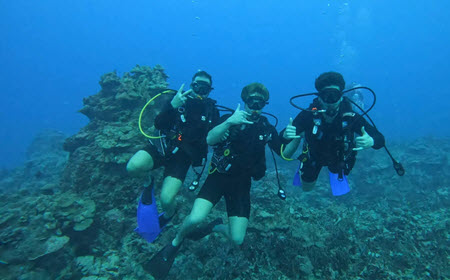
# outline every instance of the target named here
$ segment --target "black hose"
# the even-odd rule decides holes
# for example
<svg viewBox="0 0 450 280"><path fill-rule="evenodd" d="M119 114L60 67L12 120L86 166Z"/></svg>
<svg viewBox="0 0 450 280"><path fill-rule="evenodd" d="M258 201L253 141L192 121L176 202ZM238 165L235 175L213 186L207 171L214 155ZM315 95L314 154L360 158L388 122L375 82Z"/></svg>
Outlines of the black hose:
<svg viewBox="0 0 450 280"><path fill-rule="evenodd" d="M280 180L279 178L279 174L276 159L273 151L270 147L270 149L274 162L276 174L278 185L278 191L277 195L281 198L279 199L285 200L286 198L286 194L284 190L281 186Z"/></svg>
<svg viewBox="0 0 450 280"><path fill-rule="evenodd" d="M274 115L270 113L264 112L262 112L262 114L270 116L274 118L275 119L275 123L274 127L276 128L278 124L278 118Z"/></svg>
<svg viewBox="0 0 450 280"><path fill-rule="evenodd" d="M363 109L357 104L349 98L347 98L350 102L363 112L364 113L360 115L363 116L367 115L371 110L372 110L375 105L376 101L376 96L375 92L371 89L370 88L361 86L362 87L356 87L343 91L343 95L344 94L351 91L358 89L364 89L368 90L372 93L373 97L373 102L371 106L370 106L368 110L365 110Z"/></svg>

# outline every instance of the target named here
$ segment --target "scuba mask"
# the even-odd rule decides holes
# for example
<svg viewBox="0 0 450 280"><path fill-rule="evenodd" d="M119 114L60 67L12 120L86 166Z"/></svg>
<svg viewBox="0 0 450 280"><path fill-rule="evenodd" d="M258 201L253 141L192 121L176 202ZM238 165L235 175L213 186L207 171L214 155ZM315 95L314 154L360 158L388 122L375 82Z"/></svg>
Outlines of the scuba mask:
<svg viewBox="0 0 450 280"><path fill-rule="evenodd" d="M340 103L341 99L340 97L336 102L332 103L325 102L322 98L323 97L319 97L320 102L322 106L320 107L325 110L325 114L329 117L335 117L337 114L338 113L341 102Z"/></svg>
<svg viewBox="0 0 450 280"><path fill-rule="evenodd" d="M263 109L268 102L267 102L261 98L260 98L251 97L246 100L246 103L249 109L254 110L255 110L259 111Z"/></svg>
<svg viewBox="0 0 450 280"><path fill-rule="evenodd" d="M261 112L265 105L269 103L260 97L255 97L257 96L253 97L250 97L245 101L246 105L250 111L249 113L252 114L249 116L249 120L252 121L257 121L259 118L261 114Z"/></svg>
<svg viewBox="0 0 450 280"><path fill-rule="evenodd" d="M343 95L341 91L335 88L325 88L318 92L318 95L324 103L333 104L338 102L342 96Z"/></svg>
<svg viewBox="0 0 450 280"><path fill-rule="evenodd" d="M206 97L211 91L213 89L209 83L204 81L195 81L191 83L191 87L194 92L198 95L202 97Z"/></svg>

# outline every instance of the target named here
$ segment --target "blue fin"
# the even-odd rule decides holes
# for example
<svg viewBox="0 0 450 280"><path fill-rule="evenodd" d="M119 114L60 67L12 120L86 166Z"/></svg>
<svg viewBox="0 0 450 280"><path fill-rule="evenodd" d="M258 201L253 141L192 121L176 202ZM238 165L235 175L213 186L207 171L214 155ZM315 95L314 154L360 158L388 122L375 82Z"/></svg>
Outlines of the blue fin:
<svg viewBox="0 0 450 280"><path fill-rule="evenodd" d="M350 191L350 188L346 177L344 174L342 180L339 180L339 174L335 173L329 172L329 179L332 192L333 195L336 196L344 195Z"/></svg>
<svg viewBox="0 0 450 280"><path fill-rule="evenodd" d="M145 188L142 195L139 201L137 212L137 220L138 228L135 229L135 231L150 243L154 241L160 233L161 231L159 223L159 216L153 190L153 178L151 184L151 185Z"/></svg>
<svg viewBox="0 0 450 280"><path fill-rule="evenodd" d="M299 167L296 172L293 179L293 186L297 186L301 187L300 171L302 163L300 163Z"/></svg>

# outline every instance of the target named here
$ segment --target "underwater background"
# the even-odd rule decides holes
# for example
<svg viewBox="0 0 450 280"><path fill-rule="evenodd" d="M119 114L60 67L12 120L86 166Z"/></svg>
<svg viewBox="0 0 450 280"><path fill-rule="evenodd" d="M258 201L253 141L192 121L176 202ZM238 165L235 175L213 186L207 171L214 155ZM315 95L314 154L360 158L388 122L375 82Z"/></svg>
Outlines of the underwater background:
<svg viewBox="0 0 450 280"><path fill-rule="evenodd" d="M23 162L27 145L41 128L54 128L71 135L87 123L87 118L75 112L80 109L83 98L98 91L98 80L101 75L115 69L122 74L136 65L150 65L161 64L167 71L170 87L177 89L183 83L189 83L194 71L202 69L212 74L215 89L211 95L220 102L233 108L239 102L242 86L258 80L267 86L272 96L268 110L279 116L282 125L298 112L288 104L289 96L314 91L314 79L322 72L333 70L342 72L347 83L356 82L372 88L378 95L377 104L371 115L389 141L416 138L420 136L450 136L448 95L450 84L446 82L449 71L450 49L450 21L445 11L450 7L448 1L327 1L136 1L132 4L121 1L19 1L0 2L0 81L2 85L0 129L0 166L13 167Z"/></svg>
<svg viewBox="0 0 450 280"><path fill-rule="evenodd" d="M145 270L145 262L174 236L178 227L191 208L195 195L183 189L179 196L179 214L158 241L150 245L133 232L136 222L136 203L144 181L127 177L124 163L146 142L137 129L138 112L148 100L164 88L178 89L182 83L188 84L195 71L202 69L212 74L214 91L210 95L220 104L233 108L239 103L242 86L257 81L266 85L272 95L267 110L279 117L279 131L299 112L288 103L291 96L314 91L314 80L321 72L340 71L349 85L353 82L372 88L377 94L377 104L370 114L385 137L392 153L406 168L405 176L397 177L384 151L362 151L350 178L352 191L340 200L332 196L323 175L315 191L305 194L290 184L297 164L278 161L282 182L289 198L284 202L276 197L275 172L269 156L267 177L253 185L251 217L247 236L242 248L234 248L217 235L182 248L169 276L172 279L450 279L449 258L450 198L449 187L450 125L449 102L450 20L447 13L450 1L182 1L0 1L0 144L0 194L2 214L0 221L0 279L152 279ZM225 214L223 202L213 213L211 219ZM153 174L160 184L162 174L158 171ZM305 106L311 101L306 98L298 102Z"/></svg>

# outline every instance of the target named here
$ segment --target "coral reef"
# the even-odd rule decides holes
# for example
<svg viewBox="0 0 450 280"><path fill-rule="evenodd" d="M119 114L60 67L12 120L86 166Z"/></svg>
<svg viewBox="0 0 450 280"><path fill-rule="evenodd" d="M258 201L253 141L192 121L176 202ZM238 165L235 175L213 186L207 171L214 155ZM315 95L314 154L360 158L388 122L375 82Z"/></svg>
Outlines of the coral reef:
<svg viewBox="0 0 450 280"><path fill-rule="evenodd" d="M91 186L104 185L127 184L123 179L126 175L123 166L134 153L145 146L148 142L140 133L138 127L138 121L140 110L149 99L167 88L167 77L162 67L158 65L153 68L138 65L129 72L120 77L114 72L108 73L102 76L100 81L101 89L99 93L83 99L84 107L79 111L90 119L89 124L81 129L79 133L67 139L63 148L71 154L62 181L67 188L75 188L78 192L85 191L89 193L93 190L94 196L98 194L97 189ZM159 104L165 101L166 96L161 96L151 110L147 110L143 120L148 133L153 132L153 119L159 111ZM104 176L106 169L111 176ZM107 195L114 194L108 191Z"/></svg>
<svg viewBox="0 0 450 280"><path fill-rule="evenodd" d="M0 192L15 192L19 191L25 194L40 192L52 193L56 188L66 164L69 154L62 149L65 140L67 136L61 132L52 130L44 130L37 134L27 150L26 155L26 160L23 166L17 168L11 171L2 171L0 175Z"/></svg>
<svg viewBox="0 0 450 280"><path fill-rule="evenodd" d="M284 202L277 197L276 175L269 157L267 176L253 184L251 217L245 243L239 247L231 245L221 236L214 234L197 242L185 241L167 279L450 279L450 269L448 265L450 217L447 210L450 205L449 169L450 139L421 138L405 143L392 145L392 150L404 164L407 174L403 177L397 176L388 157L383 152L371 150L359 153L357 163L350 177L352 192L341 197L332 197L325 171L321 176L315 189L307 194L290 183L297 164L278 160L281 182L286 188L288 198ZM196 194L183 187L178 197L178 213L156 241L150 245L135 233L137 199L147 178L133 179L125 173L125 164L134 152L146 145L146 139L139 134L137 120L141 108L151 97L167 87L167 77L161 67L136 66L132 71L119 78L115 72L102 75L100 92L85 99L81 112L90 118L90 123L76 134L68 138L58 132L46 131L38 135L29 149L27 163L14 170L0 172L0 197L2 201L0 221L0 279L153 279L144 268L152 255L173 238L183 219L190 210ZM151 121L158 111L164 96L145 113L144 125L151 132ZM223 200L213 209L210 219L218 217L227 218ZM157 187L161 182L161 170L154 170ZM188 184L194 177L191 171L186 180ZM156 197L160 190L156 187Z"/></svg>

